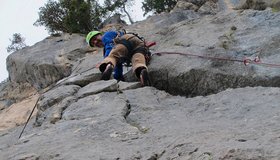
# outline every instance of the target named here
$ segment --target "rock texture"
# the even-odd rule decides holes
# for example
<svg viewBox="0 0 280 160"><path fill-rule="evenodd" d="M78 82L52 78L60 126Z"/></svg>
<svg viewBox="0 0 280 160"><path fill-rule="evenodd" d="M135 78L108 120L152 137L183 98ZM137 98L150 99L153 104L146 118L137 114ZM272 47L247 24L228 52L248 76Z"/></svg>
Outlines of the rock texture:
<svg viewBox="0 0 280 160"><path fill-rule="evenodd" d="M86 44L84 37L76 34L68 35L70 34L66 34L58 37L50 37L38 43L33 46L25 48L8 56L7 61L7 69L9 73L9 77L10 81L20 83L27 82L31 84L38 89L42 89L66 76L68 76L71 72L71 68L73 64L78 58L83 57L85 52Z"/></svg>
<svg viewBox="0 0 280 160"><path fill-rule="evenodd" d="M54 124L45 123L40 127L28 128L21 139L16 140L21 128L17 128L10 132L1 134L0 142L0 155L6 159L104 159L187 159L191 160L214 159L254 159L258 160L269 159L278 159L280 155L279 128L280 113L278 109L280 88L249 87L237 89L229 89L214 95L203 97L188 98L177 96L173 96L163 91L158 90L152 87L145 87L136 89L126 90L121 93L115 92L103 92L86 96L72 103L63 112L62 119Z"/></svg>
<svg viewBox="0 0 280 160"><path fill-rule="evenodd" d="M154 86L159 89L165 90L173 94L178 94L187 96L206 95L219 92L227 88L233 88L249 86L279 86L279 72L278 59L280 30L279 26L280 22L279 12L273 13L270 8L264 11L248 10L240 12L220 12L214 16L201 16L198 12L189 11L188 15L181 19L175 18L180 14L175 12L168 15L160 15L149 18L141 24L130 26L130 29L142 34L146 37L148 41L155 41L159 44L154 49L154 53L169 52L177 52L189 55L190 56L175 54L163 54L160 56L154 54L150 67L150 71ZM260 64L255 64L243 65L243 59L253 60L259 55L261 62L277 65L264 66ZM172 17L174 24L165 21ZM160 17L167 17L163 20L159 22ZM230 61L233 59L241 62Z"/></svg>
<svg viewBox="0 0 280 160"><path fill-rule="evenodd" d="M200 160L210 159L217 160L279 160L280 154L280 112L279 108L280 80L279 54L280 36L280 13L274 11L270 8L261 11L255 10L232 10L228 4L237 5L231 1L220 0L213 6L214 10L207 6L209 1L203 0L201 6L192 1L185 1L200 8L188 10L175 9L171 12L152 16L145 20L126 27L127 31L136 32L145 37L147 41L156 41L157 45L151 48L153 55L149 67L149 72L153 86L149 87L141 87L129 70L124 69L126 82L118 82L113 79L106 81L100 81L100 73L97 67L102 58L102 50L87 48L84 40L84 36L75 34L58 37L50 37L28 48L11 54L8 59L8 68L10 75L10 83L30 83L23 88L34 92L27 94L21 92L20 100L16 100L8 104L6 100L10 97L8 84L0 86L1 90L0 133L0 157L4 160L46 160L53 159L74 160L78 159L89 160ZM25 119L38 98L36 106L38 111L28 124L20 140L18 137L23 127L24 120L12 122L11 112L22 113L19 119ZM257 55L261 61L254 61ZM30 85L38 88L36 92ZM11 127L5 127L9 122ZM244 58L248 64L244 65Z"/></svg>

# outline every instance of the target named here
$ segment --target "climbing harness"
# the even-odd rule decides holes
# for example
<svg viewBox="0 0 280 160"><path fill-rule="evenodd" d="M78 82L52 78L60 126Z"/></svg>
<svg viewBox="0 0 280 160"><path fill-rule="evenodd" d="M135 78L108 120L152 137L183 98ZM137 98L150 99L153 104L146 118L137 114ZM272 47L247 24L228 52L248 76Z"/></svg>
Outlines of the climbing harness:
<svg viewBox="0 0 280 160"><path fill-rule="evenodd" d="M139 36L137 33L129 32L127 33L126 30L123 29L122 31L118 31L118 35L114 40L115 43L118 44L122 44L127 48L128 52L128 56L121 59L121 62L125 65L123 66L130 67L131 65L131 60L132 56L136 53L142 53L145 57L147 63L149 63L149 62L151 58L151 53L149 49L152 46L156 44L155 42L149 43L146 42L144 38ZM131 41L128 41L133 38L136 37L144 43L144 46L139 47L134 49L133 45ZM131 34L134 35L126 39L120 37L126 34ZM122 33L124 34L119 34Z"/></svg>

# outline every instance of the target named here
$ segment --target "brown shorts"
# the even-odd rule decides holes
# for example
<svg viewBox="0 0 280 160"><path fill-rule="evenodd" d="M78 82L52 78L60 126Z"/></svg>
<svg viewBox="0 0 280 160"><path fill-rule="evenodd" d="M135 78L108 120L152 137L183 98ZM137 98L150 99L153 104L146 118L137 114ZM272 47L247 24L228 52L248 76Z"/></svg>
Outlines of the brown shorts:
<svg viewBox="0 0 280 160"><path fill-rule="evenodd" d="M129 41L132 45L132 50L134 50L141 47L145 47L144 44L145 43L136 36L132 34L126 34L121 37L117 37L115 41L116 43L114 47L111 51L109 55L102 61L100 66L104 66L104 64L112 63L115 67L117 63L122 57L128 57L129 55L128 50L124 44L121 44L117 42L124 38L125 39ZM140 67L143 67L147 69L145 57L143 53L139 53L135 52L132 57L131 59L133 72L135 72L136 69ZM104 69L99 69L102 70Z"/></svg>

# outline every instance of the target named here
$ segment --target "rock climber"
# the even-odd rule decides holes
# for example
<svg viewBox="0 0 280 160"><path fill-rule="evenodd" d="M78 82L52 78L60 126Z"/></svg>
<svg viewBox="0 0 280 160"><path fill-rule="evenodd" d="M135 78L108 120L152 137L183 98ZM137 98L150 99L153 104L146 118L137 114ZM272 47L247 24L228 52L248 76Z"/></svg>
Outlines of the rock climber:
<svg viewBox="0 0 280 160"><path fill-rule="evenodd" d="M143 86L150 86L151 84L146 63L146 58L149 51L145 44L145 42L141 36L140 38L137 34L131 33L127 33L124 31L108 31L104 33L97 31L92 31L87 34L86 39L87 43L92 47L96 47L103 48L103 52L104 60L100 63L99 69L102 73L101 80L108 80L111 78L111 74L114 72L113 76L116 80L120 81L124 81L123 70L123 63L131 62L133 72L140 81Z"/></svg>

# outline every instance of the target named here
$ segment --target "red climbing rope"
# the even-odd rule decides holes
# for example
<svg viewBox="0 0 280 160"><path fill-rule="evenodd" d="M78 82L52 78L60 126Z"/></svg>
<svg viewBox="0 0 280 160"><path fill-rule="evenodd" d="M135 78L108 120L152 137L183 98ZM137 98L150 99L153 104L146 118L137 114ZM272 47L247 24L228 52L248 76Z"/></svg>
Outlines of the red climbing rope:
<svg viewBox="0 0 280 160"><path fill-rule="evenodd" d="M261 62L260 57L258 57L258 56L253 59L249 58L245 58L241 60L242 59L236 59L220 57L206 56L193 54L189 53L173 52L158 52L153 54L153 55L157 55L160 56L164 54L174 54L186 56L190 56L197 57L205 59L219 60L228 61L240 62L242 63L246 66L250 64L260 65L268 67L271 67L280 68L280 64L276 64L266 63Z"/></svg>

